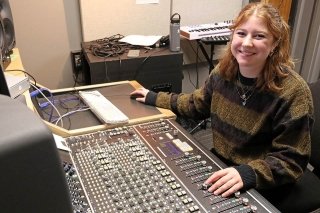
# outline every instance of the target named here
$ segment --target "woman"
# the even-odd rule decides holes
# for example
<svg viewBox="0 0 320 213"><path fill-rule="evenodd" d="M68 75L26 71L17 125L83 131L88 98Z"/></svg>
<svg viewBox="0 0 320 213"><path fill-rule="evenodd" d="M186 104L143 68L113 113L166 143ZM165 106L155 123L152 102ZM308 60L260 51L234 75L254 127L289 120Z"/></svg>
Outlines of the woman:
<svg viewBox="0 0 320 213"><path fill-rule="evenodd" d="M213 146L212 151L227 163L230 167L213 173L204 183L210 191L217 195L228 196L239 190L252 188L263 189L269 189L296 182L302 174L307 165L310 154L310 133L313 122L313 105L310 91L305 81L293 70L294 66L289 54L290 41L289 36L289 28L285 21L281 18L277 10L270 5L261 3L247 4L241 11L231 27L232 33L231 40L224 55L217 66L211 73L204 86L190 94L179 94L155 93L142 88L131 93L142 95L137 101L170 109L179 115L200 119L211 117L211 123L213 134Z"/></svg>

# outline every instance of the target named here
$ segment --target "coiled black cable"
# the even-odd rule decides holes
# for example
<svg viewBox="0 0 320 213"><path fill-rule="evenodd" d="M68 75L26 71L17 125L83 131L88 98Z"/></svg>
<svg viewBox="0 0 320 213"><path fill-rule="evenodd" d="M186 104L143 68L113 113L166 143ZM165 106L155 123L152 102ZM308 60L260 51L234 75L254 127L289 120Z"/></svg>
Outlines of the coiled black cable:
<svg viewBox="0 0 320 213"><path fill-rule="evenodd" d="M132 46L132 45L126 43L120 42L118 41L124 37L124 36L120 34L117 34L112 36L101 39L98 39L94 41L92 41L90 47L89 45L89 49L92 53L94 55L98 57L102 57L104 58L109 57L118 56L122 54L127 50L133 47Z"/></svg>

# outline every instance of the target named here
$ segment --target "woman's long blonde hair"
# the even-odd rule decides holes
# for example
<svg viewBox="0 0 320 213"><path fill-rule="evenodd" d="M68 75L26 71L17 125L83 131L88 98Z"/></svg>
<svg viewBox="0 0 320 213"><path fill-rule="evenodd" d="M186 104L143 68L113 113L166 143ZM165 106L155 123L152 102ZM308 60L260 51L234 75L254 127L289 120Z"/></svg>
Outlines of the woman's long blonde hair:
<svg viewBox="0 0 320 213"><path fill-rule="evenodd" d="M248 20L250 16L255 16L261 18L266 24L268 29L273 36L276 46L267 59L261 75L257 78L257 87L264 90L275 91L281 90L281 88L277 82L281 79L288 75L288 72L294 69L294 64L292 59L289 54L290 52L290 30L288 25L279 14L278 10L269 4L261 3L252 3L247 5L242 9L230 28L234 32L235 29ZM219 62L218 67L222 76L226 79L233 80L236 78L238 70L238 64L231 52L231 47L232 37L231 42L227 45L227 49Z"/></svg>

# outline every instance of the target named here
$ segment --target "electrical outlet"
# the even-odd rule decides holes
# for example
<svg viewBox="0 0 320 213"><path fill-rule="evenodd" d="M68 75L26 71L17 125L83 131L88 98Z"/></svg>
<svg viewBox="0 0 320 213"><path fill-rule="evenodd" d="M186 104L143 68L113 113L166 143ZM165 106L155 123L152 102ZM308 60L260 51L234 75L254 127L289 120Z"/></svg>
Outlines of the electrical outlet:
<svg viewBox="0 0 320 213"><path fill-rule="evenodd" d="M73 73L76 75L78 75L80 71L81 71L83 66L82 61L82 53L79 49L79 51L72 51L71 54L72 65L73 69Z"/></svg>

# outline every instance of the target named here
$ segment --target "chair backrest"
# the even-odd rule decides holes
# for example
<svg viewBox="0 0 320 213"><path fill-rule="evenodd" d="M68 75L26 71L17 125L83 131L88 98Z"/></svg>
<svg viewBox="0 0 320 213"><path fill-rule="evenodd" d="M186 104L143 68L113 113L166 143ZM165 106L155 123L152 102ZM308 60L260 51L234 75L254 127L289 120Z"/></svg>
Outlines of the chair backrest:
<svg viewBox="0 0 320 213"><path fill-rule="evenodd" d="M319 97L320 89L320 79L314 83L310 84L309 86L312 94L314 106L314 118L315 120L312 133L311 136L311 154L310 163L314 168L314 172L319 178L320 176L320 95Z"/></svg>

